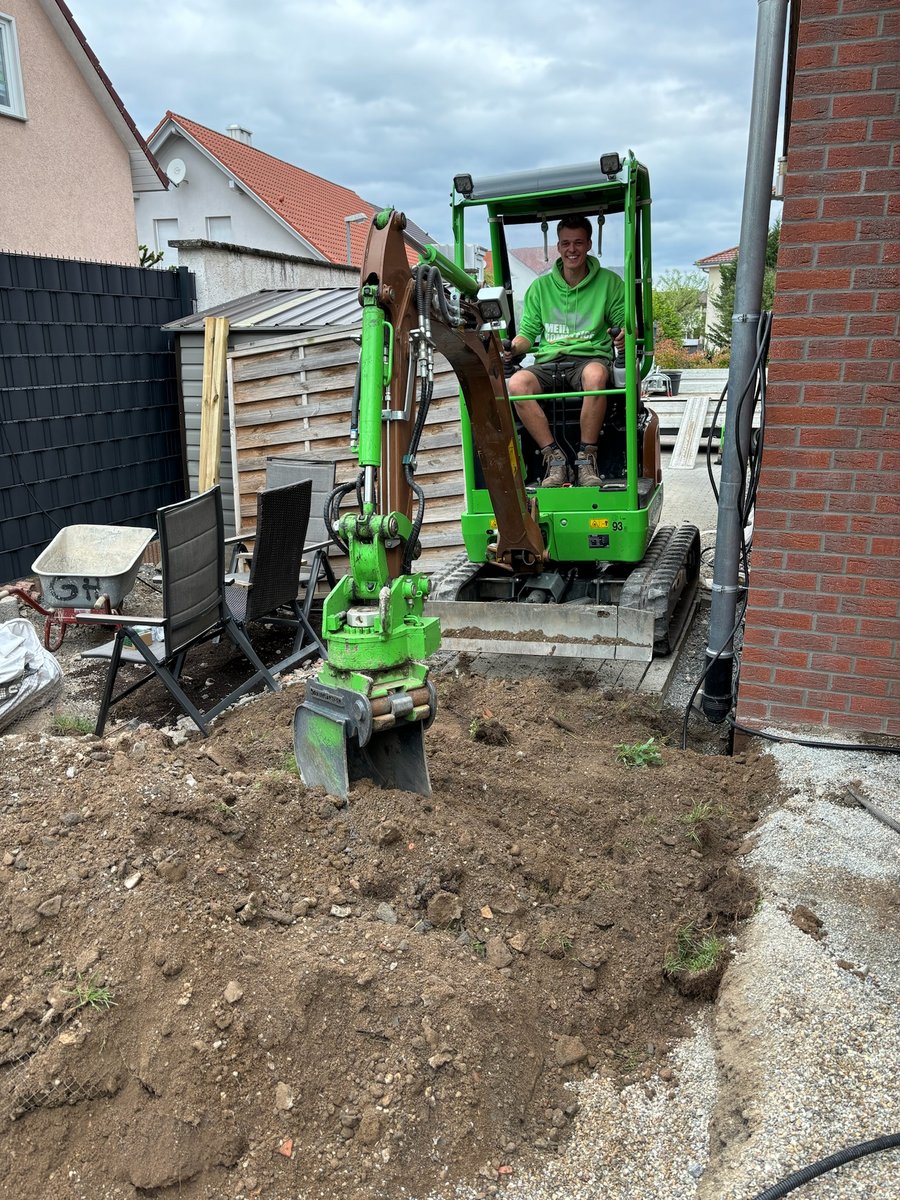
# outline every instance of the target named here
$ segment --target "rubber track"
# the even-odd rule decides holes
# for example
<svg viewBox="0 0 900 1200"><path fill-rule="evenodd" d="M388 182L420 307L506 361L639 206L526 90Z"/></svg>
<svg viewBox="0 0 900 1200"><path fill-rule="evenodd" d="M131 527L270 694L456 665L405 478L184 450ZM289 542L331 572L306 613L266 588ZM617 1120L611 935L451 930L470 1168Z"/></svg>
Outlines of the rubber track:
<svg viewBox="0 0 900 1200"><path fill-rule="evenodd" d="M467 553L464 551L448 561L439 572L432 576L429 598L434 601L453 601L458 600L460 589L481 570L483 564L470 562Z"/></svg>
<svg viewBox="0 0 900 1200"><path fill-rule="evenodd" d="M623 606L652 611L654 615L654 649L657 654L667 654L680 629L679 618L683 621L698 585L700 548L699 530L695 525L684 524L677 527L663 526L658 529L643 560L627 578L618 603Z"/></svg>

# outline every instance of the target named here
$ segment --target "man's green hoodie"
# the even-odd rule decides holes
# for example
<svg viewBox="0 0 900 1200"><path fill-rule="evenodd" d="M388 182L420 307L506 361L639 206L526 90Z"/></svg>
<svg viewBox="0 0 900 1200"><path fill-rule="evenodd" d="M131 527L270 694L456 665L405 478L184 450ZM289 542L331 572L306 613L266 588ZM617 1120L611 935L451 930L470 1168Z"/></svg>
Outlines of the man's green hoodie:
<svg viewBox="0 0 900 1200"><path fill-rule="evenodd" d="M518 332L533 344L536 362L546 362L562 355L612 359L614 350L607 328L624 325L624 282L614 272L602 267L596 257L590 255L586 257L587 276L573 287L569 286L562 273L562 259L557 259L552 269L532 282L525 294L522 320Z"/></svg>

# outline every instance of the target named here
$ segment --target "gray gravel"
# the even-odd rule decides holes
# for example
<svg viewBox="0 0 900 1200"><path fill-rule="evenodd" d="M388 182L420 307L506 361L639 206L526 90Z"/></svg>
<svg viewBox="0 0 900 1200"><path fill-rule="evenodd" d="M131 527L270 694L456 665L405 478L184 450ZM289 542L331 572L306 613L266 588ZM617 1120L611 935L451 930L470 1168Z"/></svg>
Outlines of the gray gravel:
<svg viewBox="0 0 900 1200"><path fill-rule="evenodd" d="M519 1164L507 1181L444 1193L439 1200L501 1194L513 1200L748 1200L793 1172L840 1149L900 1129L900 1026L898 940L900 835L842 797L848 783L895 819L900 819L900 761L894 756L772 743L767 750L777 763L787 799L759 823L756 844L744 864L756 874L762 894L758 911L741 932L714 1011L669 1055L673 1081L657 1079L616 1092L606 1080L591 1080L577 1087L581 1108L566 1151L525 1174ZM832 1171L790 1192L800 1200L896 1200L900 1195L900 1149L876 1153ZM803 905L822 922L816 938L790 921L796 905Z"/></svg>

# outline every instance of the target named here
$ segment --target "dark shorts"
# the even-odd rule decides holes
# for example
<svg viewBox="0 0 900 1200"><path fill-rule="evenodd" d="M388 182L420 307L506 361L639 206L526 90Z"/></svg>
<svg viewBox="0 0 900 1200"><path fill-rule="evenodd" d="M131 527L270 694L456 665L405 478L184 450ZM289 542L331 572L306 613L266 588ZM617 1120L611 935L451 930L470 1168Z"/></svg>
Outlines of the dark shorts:
<svg viewBox="0 0 900 1200"><path fill-rule="evenodd" d="M608 376L611 376L611 359L598 357L560 355L552 360L540 363L536 362L523 369L533 374L538 380L542 393L551 394L557 392L575 392L582 391L582 374L585 366L592 361L606 366ZM513 401L520 402L530 397L513 397Z"/></svg>

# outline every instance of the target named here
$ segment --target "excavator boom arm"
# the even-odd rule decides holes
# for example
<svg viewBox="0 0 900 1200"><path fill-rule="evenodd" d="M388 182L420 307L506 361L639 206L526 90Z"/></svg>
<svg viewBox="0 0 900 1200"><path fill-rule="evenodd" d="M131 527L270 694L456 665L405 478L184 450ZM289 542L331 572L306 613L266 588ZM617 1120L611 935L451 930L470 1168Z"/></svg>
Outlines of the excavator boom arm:
<svg viewBox="0 0 900 1200"><path fill-rule="evenodd" d="M394 211L380 226L377 217L368 238L361 274L362 287L376 285L378 303L393 334L389 419L383 435L380 481L382 512L399 511L411 516L412 494L404 468L404 454L414 432L413 414L403 421L405 398L411 395L410 376L417 337L419 361L424 357L433 374L433 350L443 353L457 376L471 424L474 440L497 523L496 563L513 571L528 572L541 570L547 552L536 518L537 503L527 496L520 466L518 446L496 334L487 325L473 296L461 296L458 307L452 311L430 301L434 287L443 287L443 282L432 277L430 286L410 272L403 233L406 218ZM441 255L433 254L431 263L421 264L418 272L440 272ZM429 311L421 313L422 296ZM454 280L464 281L457 267Z"/></svg>

